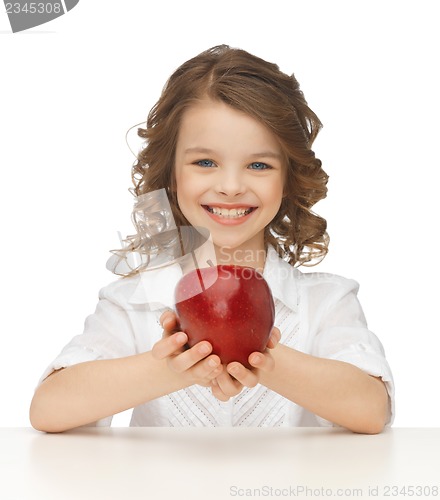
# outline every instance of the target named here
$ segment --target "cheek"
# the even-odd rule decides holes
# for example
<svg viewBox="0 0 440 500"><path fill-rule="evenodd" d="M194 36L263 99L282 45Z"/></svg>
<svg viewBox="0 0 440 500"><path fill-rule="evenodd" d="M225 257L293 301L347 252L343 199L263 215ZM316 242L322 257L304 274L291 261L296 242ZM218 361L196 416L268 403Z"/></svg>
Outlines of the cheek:
<svg viewBox="0 0 440 500"><path fill-rule="evenodd" d="M183 174L182 170L176 167L175 172L175 188L177 195L178 199L182 197L186 191L187 187L186 189L185 177Z"/></svg>
<svg viewBox="0 0 440 500"><path fill-rule="evenodd" d="M271 186L267 190L267 199L269 204L273 207L273 212L277 213L281 205L284 194L284 184L281 180L276 182Z"/></svg>
<svg viewBox="0 0 440 500"><path fill-rule="evenodd" d="M196 184L189 179L189 176L181 175L176 174L176 187L177 201L182 212L186 217L187 215L185 212L189 209L191 205L197 198L197 188Z"/></svg>
<svg viewBox="0 0 440 500"><path fill-rule="evenodd" d="M185 203L186 198L184 192L185 194L185 191L180 183L177 183L176 196L178 205L180 209L185 216L185 209L186 201Z"/></svg>

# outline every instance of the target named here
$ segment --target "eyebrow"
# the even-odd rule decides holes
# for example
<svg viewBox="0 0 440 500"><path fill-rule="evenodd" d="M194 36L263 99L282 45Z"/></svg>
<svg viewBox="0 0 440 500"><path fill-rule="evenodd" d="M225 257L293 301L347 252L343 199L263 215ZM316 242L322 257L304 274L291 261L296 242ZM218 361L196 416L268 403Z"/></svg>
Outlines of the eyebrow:
<svg viewBox="0 0 440 500"><path fill-rule="evenodd" d="M271 158L282 159L282 155L273 151L261 151L263 152L254 153L250 154L249 157L258 158L256 157L263 158ZM207 148L199 147L192 147L187 149L183 152L186 154L197 153L207 154L210 155L215 154L215 151L211 149Z"/></svg>

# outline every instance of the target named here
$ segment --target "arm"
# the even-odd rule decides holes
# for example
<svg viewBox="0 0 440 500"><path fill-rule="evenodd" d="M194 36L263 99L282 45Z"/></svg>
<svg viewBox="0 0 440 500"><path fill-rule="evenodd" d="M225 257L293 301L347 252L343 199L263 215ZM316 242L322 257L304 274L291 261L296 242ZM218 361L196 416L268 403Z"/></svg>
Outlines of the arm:
<svg viewBox="0 0 440 500"><path fill-rule="evenodd" d="M84 425L194 384L209 385L210 381L222 371L219 358L210 354L212 347L208 342L201 342L185 352L182 348L187 341L187 336L181 332L168 335L154 346L152 351L116 359L99 360L80 363L53 373L36 390L30 408L30 418L32 426L39 430L49 432L60 432ZM178 369L172 369L170 358L178 365Z"/></svg>
<svg viewBox="0 0 440 500"><path fill-rule="evenodd" d="M386 422L388 411L388 395L384 384L381 380L371 376L352 364L335 360L320 358L300 352L280 344L279 348L273 353L276 369L269 372L262 371L261 382L268 387L323 418L356 432L365 433L377 433L381 432Z"/></svg>
<svg viewBox="0 0 440 500"><path fill-rule="evenodd" d="M354 432L372 434L381 432L388 416L388 396L384 383L379 379L371 376L352 364L335 360L321 358L306 354L283 345L279 344L271 351L272 361L256 353L251 354L249 361L256 368L251 371L237 363L228 364L228 371L244 385L253 386L258 381L262 384L315 414L336 424L348 428Z"/></svg>
<svg viewBox="0 0 440 500"><path fill-rule="evenodd" d="M32 426L38 430L49 432L59 432L91 423L105 417L122 411L164 394L181 388L179 381L170 376L162 363L155 362L150 352L138 355L115 359L92 361L77 364L55 372L43 381L34 394L30 409L30 419Z"/></svg>

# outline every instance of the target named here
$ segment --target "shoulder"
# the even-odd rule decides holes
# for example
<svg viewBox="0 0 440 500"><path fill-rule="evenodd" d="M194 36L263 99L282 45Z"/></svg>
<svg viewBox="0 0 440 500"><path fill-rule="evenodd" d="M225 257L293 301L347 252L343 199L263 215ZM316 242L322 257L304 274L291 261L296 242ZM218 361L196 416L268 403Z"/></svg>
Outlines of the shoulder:
<svg viewBox="0 0 440 500"><path fill-rule="evenodd" d="M308 318L308 323L312 331L317 332L337 326L335 334L338 340L348 327L360 328L366 328L366 320L358 296L359 285L356 280L329 273L315 272L301 273L298 278L299 302ZM331 340L328 334L325 338Z"/></svg>
<svg viewBox="0 0 440 500"><path fill-rule="evenodd" d="M181 267L177 265L173 265L162 268L149 271L143 271L131 277L126 277L120 278L110 283L99 291L99 298L108 300L124 307L130 307L134 305L149 305L148 309L157 309L163 307L173 307L175 286L182 275Z"/></svg>
<svg viewBox="0 0 440 500"><path fill-rule="evenodd" d="M139 284L140 278L141 276L137 275L132 277L121 277L114 280L110 282L99 290L99 299L104 299L109 300L116 303L124 303L128 302L133 294L136 290Z"/></svg>
<svg viewBox="0 0 440 500"><path fill-rule="evenodd" d="M295 277L297 282L298 289L301 296L307 296L317 300L329 302L338 300L347 295L357 295L359 288L359 283L355 280L334 274L321 272L302 272L296 269Z"/></svg>
<svg viewBox="0 0 440 500"><path fill-rule="evenodd" d="M273 247L269 247L268 255L264 272L264 276L267 280L272 290L274 296L280 299L288 306L292 309L296 309L301 303L304 305L308 302L314 302L315 307L318 303L322 306L331 302L335 302L347 295L357 296L359 285L357 281L334 274L322 272L305 272L293 266L278 256L278 255Z"/></svg>
<svg viewBox="0 0 440 500"><path fill-rule="evenodd" d="M305 272L295 268L295 277L302 286L312 288L321 287L327 287L357 289L359 288L359 284L356 280L335 274L324 272Z"/></svg>
<svg viewBox="0 0 440 500"><path fill-rule="evenodd" d="M268 282L275 297L281 299L285 304L294 309L301 303L306 303L308 299L317 301L323 304L329 301L336 301L345 295L350 294L356 295L360 286L357 281L334 274L323 272L305 272L287 262L279 256L273 247L269 247L266 263L264 271L264 276Z"/></svg>

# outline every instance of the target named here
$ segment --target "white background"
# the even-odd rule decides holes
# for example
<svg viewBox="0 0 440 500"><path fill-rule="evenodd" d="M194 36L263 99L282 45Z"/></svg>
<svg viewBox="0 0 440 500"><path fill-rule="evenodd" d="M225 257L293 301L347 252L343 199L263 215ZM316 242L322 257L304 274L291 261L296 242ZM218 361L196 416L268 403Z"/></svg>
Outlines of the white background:
<svg viewBox="0 0 440 500"><path fill-rule="evenodd" d="M28 407L35 386L44 368L72 336L82 332L84 318L96 308L98 290L115 278L104 268L110 249L119 246L117 231L131 233L130 171L133 159L124 139L127 128L146 119L167 78L183 61L220 42L239 47L277 64L287 73L295 73L310 105L325 125L314 148L330 177L328 198L315 208L327 220L331 239L330 254L315 270L334 272L360 281L360 296L370 327L381 339L394 374L397 389L397 414L394 426L439 426L440 410L436 397L439 379L438 270L437 252L439 163L438 158L439 75L437 70L440 41L435 1L291 1L230 0L214 3L190 0L183 2L82 0L69 14L27 32L12 34L2 6L0 16L0 131L1 275L0 426L28 426Z"/></svg>

